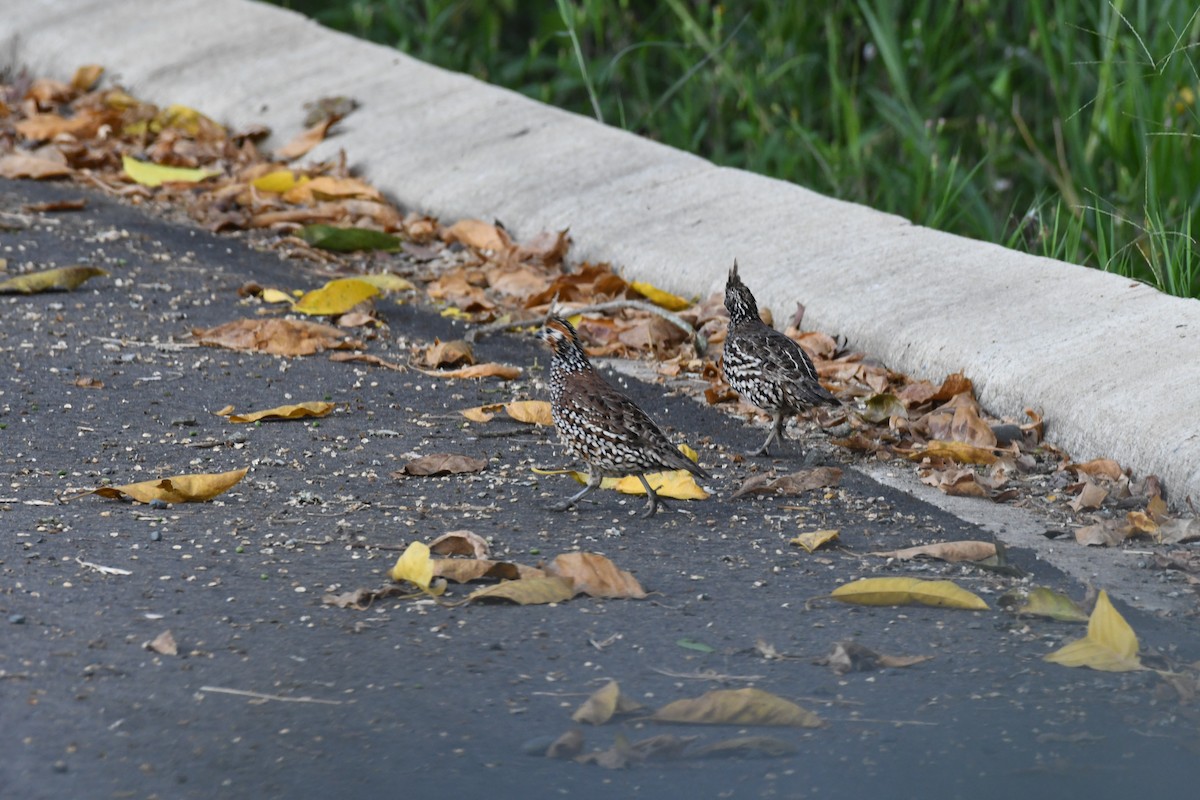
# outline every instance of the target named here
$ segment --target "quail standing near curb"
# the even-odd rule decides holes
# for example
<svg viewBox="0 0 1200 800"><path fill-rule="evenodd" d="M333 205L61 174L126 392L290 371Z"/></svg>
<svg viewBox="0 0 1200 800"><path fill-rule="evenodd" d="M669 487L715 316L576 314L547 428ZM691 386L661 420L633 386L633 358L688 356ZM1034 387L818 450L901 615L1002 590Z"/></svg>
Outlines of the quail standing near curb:
<svg viewBox="0 0 1200 800"><path fill-rule="evenodd" d="M749 402L772 415L772 427L761 447L749 455L766 455L771 444L776 438L783 440L783 427L788 416L817 405L841 406L841 402L822 386L811 360L798 344L762 321L755 298L747 286L740 280L736 260L727 278L724 303L730 317L727 335L724 343L723 372L729 385Z"/></svg>
<svg viewBox="0 0 1200 800"><path fill-rule="evenodd" d="M568 451L587 465L590 478L583 489L563 502L550 507L554 511L565 511L599 486L603 478L636 474L648 494L648 503L642 515L648 518L656 512L659 502L658 496L645 477L645 473L683 469L700 478L709 479L709 474L679 451L655 423L629 398L594 371L572 325L562 317L552 315L537 336L554 350L550 373L551 408L556 430Z"/></svg>

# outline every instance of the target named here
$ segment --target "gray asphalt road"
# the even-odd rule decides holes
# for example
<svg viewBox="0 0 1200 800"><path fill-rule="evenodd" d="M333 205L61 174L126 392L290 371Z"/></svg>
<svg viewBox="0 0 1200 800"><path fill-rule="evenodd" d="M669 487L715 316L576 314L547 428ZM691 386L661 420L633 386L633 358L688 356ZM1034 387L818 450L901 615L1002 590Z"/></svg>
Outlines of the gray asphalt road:
<svg viewBox="0 0 1200 800"><path fill-rule="evenodd" d="M1083 630L1065 623L1017 620L994 606L1018 578L944 564L886 565L861 553L936 540L989 538L961 521L847 469L839 488L791 498L729 496L756 469L794 470L794 460L733 459L763 434L657 386L629 382L629 391L676 436L697 443L715 495L642 521L640 500L603 492L577 512L551 514L542 507L574 489L568 477L534 475L529 468L564 460L551 433L510 423L466 426L455 410L514 397L538 398L547 355L531 337L492 337L477 345L479 357L525 367L517 381L448 381L315 357L288 359L189 346L188 331L257 313L236 294L243 282L307 289L323 281L301 266L66 186L0 182L1 245L10 270L88 262L111 271L73 293L0 298L0 347L8 366L0 388L0 531L0 795L7 797L308 797L433 794L463 797L912 797L951 798L1184 796L1199 777L1197 714L1153 672L1110 674L1048 665L1040 657ZM497 555L528 563L576 549L600 552L634 573L652 595L644 601L577 599L553 606L472 605L455 608L387 599L362 612L322 605L323 593L380 585L400 546L463 527L491 539ZM617 770L529 756L527 744L570 729L570 712L610 677L650 708L717 688L761 687L817 712L826 724L816 729L660 725L636 718L584 731L588 750L663 733L715 741L745 734L786 739L796 753L781 757L672 760ZM855 576L948 577L988 599L994 611L857 607L812 600ZM212 502L157 508L77 494L80 488L244 467L245 481ZM384 302L387 327L367 348L388 360L405 360L409 344L460 336L464 330L429 309ZM1153 664L1156 649L1181 662L1200 658L1193 621L1140 615L1118 601ZM317 424L233 425L211 413L230 403L243 410L327 398L339 408ZM812 660L847 638L890 654L934 656L913 667L838 674ZM388 476L413 456L454 451L490 460L479 475L397 480ZM1036 582L1081 596L1083 588L1017 548L1009 559ZM838 528L843 548L811 555L786 543L799 531ZM85 211L47 215L22 213L26 202L84 195ZM151 652L143 644L169 629L179 644L177 657ZM814 445L828 464L847 458ZM80 561L130 571L106 575ZM765 659L757 641L788 657Z"/></svg>

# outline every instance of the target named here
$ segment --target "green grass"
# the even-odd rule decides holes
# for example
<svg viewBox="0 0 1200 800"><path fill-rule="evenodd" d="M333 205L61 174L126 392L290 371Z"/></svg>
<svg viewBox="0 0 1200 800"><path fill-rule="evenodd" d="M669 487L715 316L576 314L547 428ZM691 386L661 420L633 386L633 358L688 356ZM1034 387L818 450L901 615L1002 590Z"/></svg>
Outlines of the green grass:
<svg viewBox="0 0 1200 800"><path fill-rule="evenodd" d="M920 224L1120 273L1183 296L1200 296L1200 272L1192 232L1200 231L1199 72L1200 15L1195 3L1178 0L1036 0L1016 4L939 0L782 3L763 0L724 4L693 0L567 0L538 4L501 0L291 0L283 3L336 28L402 49L426 61L470 74L726 164L790 180L827 194L902 215Z"/></svg>

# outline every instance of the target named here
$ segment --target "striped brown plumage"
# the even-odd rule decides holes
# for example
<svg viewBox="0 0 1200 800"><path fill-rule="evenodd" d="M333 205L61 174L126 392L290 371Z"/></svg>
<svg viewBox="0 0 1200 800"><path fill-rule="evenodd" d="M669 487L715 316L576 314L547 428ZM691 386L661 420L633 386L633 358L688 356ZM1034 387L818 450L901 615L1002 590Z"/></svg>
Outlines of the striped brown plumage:
<svg viewBox="0 0 1200 800"><path fill-rule="evenodd" d="M749 402L772 415L772 426L766 441L750 455L766 455L772 442L778 438L782 441L782 432L787 417L817 405L840 405L840 401L821 385L811 360L796 342L764 323L759 315L757 303L749 288L740 280L736 260L727 281L724 303L730 315L728 332L724 344L723 369L727 382Z"/></svg>
<svg viewBox="0 0 1200 800"><path fill-rule="evenodd" d="M552 415L559 436L569 452L588 466L589 480L580 492L550 508L557 511L566 510L599 486L603 478L636 474L648 493L648 502L642 516L650 518L656 511L660 500L645 477L646 473L683 469L700 478L710 478L709 474L681 453L654 422L627 396L609 383L593 369L573 326L564 317L552 316L537 335L553 349L549 380Z"/></svg>

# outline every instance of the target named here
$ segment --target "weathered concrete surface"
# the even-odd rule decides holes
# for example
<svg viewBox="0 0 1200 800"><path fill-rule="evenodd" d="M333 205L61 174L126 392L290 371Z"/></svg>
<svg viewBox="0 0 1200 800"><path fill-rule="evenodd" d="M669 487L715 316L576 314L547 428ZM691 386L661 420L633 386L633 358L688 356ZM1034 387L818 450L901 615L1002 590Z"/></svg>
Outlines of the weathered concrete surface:
<svg viewBox="0 0 1200 800"><path fill-rule="evenodd" d="M30 0L9 5L0 21L0 53L38 73L68 76L79 63L100 62L134 93L154 101L186 103L230 124L266 123L282 141L300 129L303 102L331 94L351 94L363 104L313 156L328 157L340 148L373 182L405 204L445 217L502 218L519 236L545 228L571 227L577 257L610 260L636 276L684 293L718 284L735 256L759 299L781 316L803 301L808 324L841 335L898 369L936 379L960 369L973 379L987 407L1015 417L1030 405L1045 413L1052 440L1080 458L1111 456L1141 473L1158 472L1176 500L1200 493L1200 358L1200 302L1170 298L1125 279L913 226L900 218L826 198L790 184L725 168L379 47L328 31L293 13L243 0Z"/></svg>

